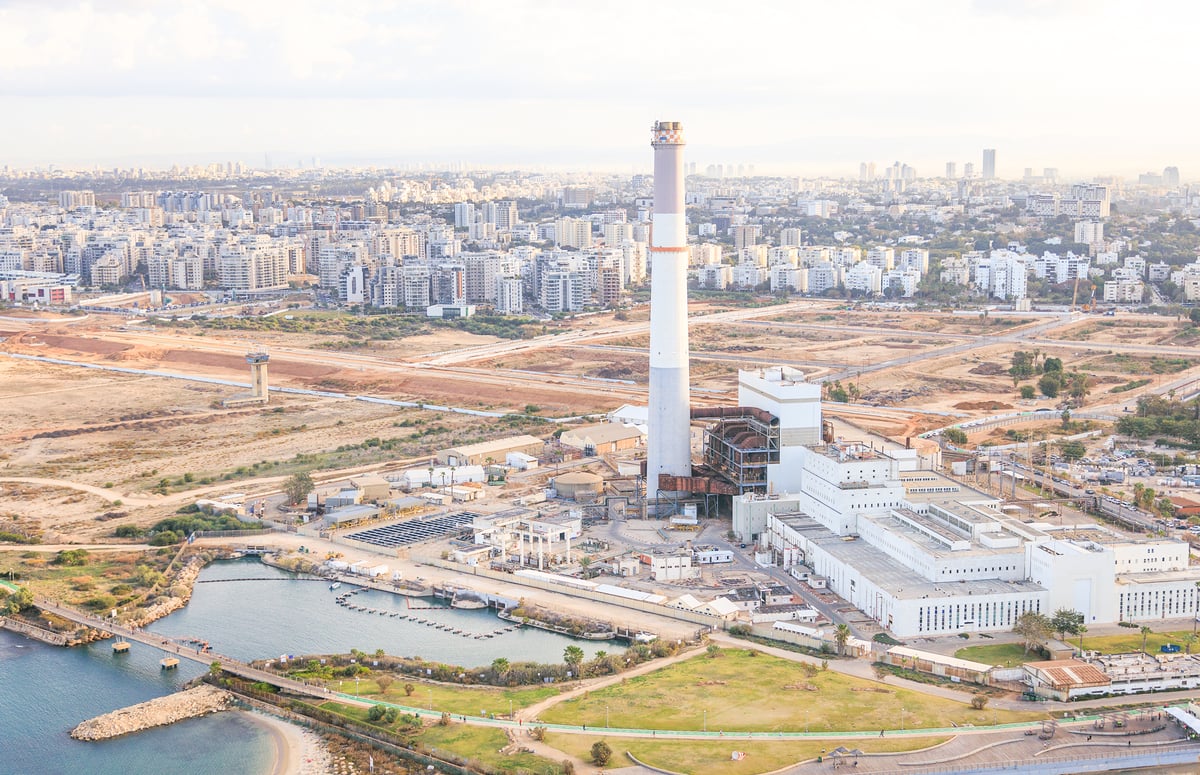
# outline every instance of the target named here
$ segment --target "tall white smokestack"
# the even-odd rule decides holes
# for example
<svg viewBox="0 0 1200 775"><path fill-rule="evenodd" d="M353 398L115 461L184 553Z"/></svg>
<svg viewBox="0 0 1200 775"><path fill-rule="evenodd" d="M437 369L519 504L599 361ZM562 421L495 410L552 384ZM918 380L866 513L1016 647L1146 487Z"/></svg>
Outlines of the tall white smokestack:
<svg viewBox="0 0 1200 775"><path fill-rule="evenodd" d="M654 206L651 237L651 293L647 483L647 497L657 498L659 474L691 476L688 330L686 278L687 270L686 226L684 200L683 131L680 122L659 121L652 127L652 143L654 151Z"/></svg>

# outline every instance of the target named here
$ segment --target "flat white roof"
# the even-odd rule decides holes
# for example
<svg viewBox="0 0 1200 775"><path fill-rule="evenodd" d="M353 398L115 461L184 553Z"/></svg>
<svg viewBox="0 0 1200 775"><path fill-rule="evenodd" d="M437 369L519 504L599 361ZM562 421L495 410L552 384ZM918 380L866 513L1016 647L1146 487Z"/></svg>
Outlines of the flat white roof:
<svg viewBox="0 0 1200 775"><path fill-rule="evenodd" d="M1168 715L1186 726L1194 733L1200 734L1200 719L1193 715L1176 707L1167 707L1165 710Z"/></svg>
<svg viewBox="0 0 1200 775"><path fill-rule="evenodd" d="M992 669L992 665L961 659L946 655L899 646L895 646L889 649L887 653L942 664L950 667L977 672L986 672Z"/></svg>

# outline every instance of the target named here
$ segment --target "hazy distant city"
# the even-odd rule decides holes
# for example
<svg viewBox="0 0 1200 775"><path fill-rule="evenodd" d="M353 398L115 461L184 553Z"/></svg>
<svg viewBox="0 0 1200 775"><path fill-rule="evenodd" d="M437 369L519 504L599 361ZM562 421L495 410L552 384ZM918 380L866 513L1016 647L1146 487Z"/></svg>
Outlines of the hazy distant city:
<svg viewBox="0 0 1200 775"><path fill-rule="evenodd" d="M232 162L159 170L6 170L0 181L0 295L6 302L102 307L125 292L156 291L138 310L164 306L163 291L205 292L203 300L271 303L281 298L443 316L486 314L550 316L617 308L645 301L652 176L508 171L331 169L312 159L289 168L254 169ZM996 177L997 150L984 148L977 160L947 161L943 169L921 172L907 164L865 162L842 178L759 177L749 164L687 164L688 284L696 290L939 304L1004 304L1014 308L1189 303L1200 297L1200 194L1184 183L1177 166L1122 178L1063 179L1054 168L1028 169L1016 180Z"/></svg>

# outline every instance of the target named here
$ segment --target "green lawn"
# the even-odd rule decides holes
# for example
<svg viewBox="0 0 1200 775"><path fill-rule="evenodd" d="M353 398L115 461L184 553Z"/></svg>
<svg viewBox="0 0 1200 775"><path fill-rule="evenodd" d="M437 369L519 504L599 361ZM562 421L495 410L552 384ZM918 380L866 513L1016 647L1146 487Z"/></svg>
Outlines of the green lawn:
<svg viewBox="0 0 1200 775"><path fill-rule="evenodd" d="M499 752L509 743L503 729L471 726L460 723L452 723L446 726L435 724L425 726L418 731L406 731L395 724L378 723L377 725L394 733L408 736L435 755L448 753L460 758L482 763L489 771L505 773L518 772L530 775L561 775L561 768L559 764L536 755L527 753L504 755ZM335 712L364 724L371 724L367 719L368 708L336 702L327 702L320 705L323 709Z"/></svg>
<svg viewBox="0 0 1200 775"><path fill-rule="evenodd" d="M380 700L404 706L445 711L455 715L467 715L478 716L484 713L507 717L510 709L519 710L560 692L560 688L552 685L511 689L486 686L458 687L426 682L400 676L389 686L386 694L380 694L378 686L372 677L359 679L357 691L354 679L339 679L327 681L327 685L334 690L351 694L356 692L366 700ZM411 684L415 691L410 695L406 695L405 684Z"/></svg>
<svg viewBox="0 0 1200 775"><path fill-rule="evenodd" d="M519 753L503 755L498 752L509 743L502 729L452 724L446 727L436 726L427 727L421 734L420 743L433 753L448 752L484 764L490 771L505 773L527 773L531 775L560 775L562 771L560 764L531 753Z"/></svg>
<svg viewBox="0 0 1200 775"><path fill-rule="evenodd" d="M891 752L923 749L943 742L946 738L849 739L844 741L743 741L649 740L548 733L547 744L590 763L590 748L597 740L605 739L614 751L610 766L614 768L632 765L625 753L630 751L640 761L664 769L696 775L749 775L773 771L804 760L815 759L824 750L831 750L841 744L848 748L858 748L866 752ZM748 754L744 759L733 761L730 754L736 750Z"/></svg>
<svg viewBox="0 0 1200 775"><path fill-rule="evenodd" d="M1043 660L1044 656L1040 652L1032 651L1026 653L1022 644L1002 643L966 647L954 652L957 658L1004 667L1016 667L1027 662Z"/></svg>
<svg viewBox="0 0 1200 775"><path fill-rule="evenodd" d="M1006 667L1017 666L1026 662L1039 661L1046 657L1032 649L1027 655L1023 646L1019 644L990 644L961 648L954 653L957 658ZM1139 629L1131 628L1120 634L1103 636L1090 636L1085 633L1082 644L1086 650L1109 654L1130 653L1142 650L1142 636ZM1160 633L1150 633L1146 639L1146 651L1152 654L1159 653L1161 645L1176 644L1187 650L1183 637L1191 632L1185 630ZM1069 645L1079 648L1079 637L1072 637ZM1200 644L1195 650L1200 654Z"/></svg>
<svg viewBox="0 0 1200 775"><path fill-rule="evenodd" d="M829 671L808 675L799 663L741 649L723 649L715 660L702 655L557 704L540 715L542 722L603 727L607 721L612 728L729 731L854 731L951 726L964 724L1005 723L1045 718L1044 712L975 711L967 704Z"/></svg>

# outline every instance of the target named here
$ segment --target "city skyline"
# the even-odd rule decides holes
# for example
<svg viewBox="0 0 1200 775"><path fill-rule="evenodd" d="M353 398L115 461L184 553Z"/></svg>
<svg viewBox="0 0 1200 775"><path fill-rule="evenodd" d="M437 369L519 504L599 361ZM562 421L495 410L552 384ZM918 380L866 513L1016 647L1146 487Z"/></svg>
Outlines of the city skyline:
<svg viewBox="0 0 1200 775"><path fill-rule="evenodd" d="M926 176L938 175L947 161L976 161L982 148L998 148L997 177L1018 179L1025 167L1057 167L1066 175L1127 175L1179 165L1186 179L1200 164L1187 132L1197 108L1177 97L1187 93L1187 50L1158 44L1164 13L1175 27L1186 27L1194 8L1168 4L1146 11L1128 4L984 0L926 7L936 15L876 2L835 9L760 2L732 18L717 3L581 6L520 2L499 7L470 3L370 2L339 10L305 2L238 4L225 0L187 8L143 2L75 3L59 7L12 0L0 4L0 96L8 107L0 163L15 166L152 166L234 160L259 168L269 154L278 167L319 156L328 165L452 164L648 171L649 163L630 149L655 115L673 115L688 123L697 139L690 155L702 170L709 164L753 164L759 173L854 175L860 161L904 160ZM1079 41L1113 41L1110 59L1080 58ZM1124 93L1159 107L1159 116L1113 108ZM965 44L983 34L995 44L982 50Z"/></svg>

